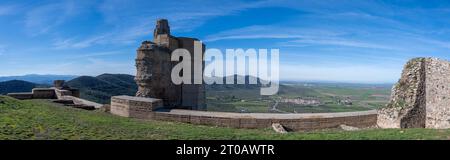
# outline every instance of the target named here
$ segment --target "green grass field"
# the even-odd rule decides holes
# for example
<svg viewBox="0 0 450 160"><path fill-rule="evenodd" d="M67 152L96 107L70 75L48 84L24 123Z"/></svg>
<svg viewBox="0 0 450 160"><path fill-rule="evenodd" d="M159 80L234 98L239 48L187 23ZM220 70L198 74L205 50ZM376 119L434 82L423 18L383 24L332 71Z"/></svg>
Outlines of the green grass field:
<svg viewBox="0 0 450 160"><path fill-rule="evenodd" d="M261 96L259 88L241 88L225 89L221 88L207 91L207 103L209 111L242 112L262 112L262 113L274 111L270 110L277 100L289 98L290 99L303 98L307 97L316 99L322 102L322 104L315 106L311 106L289 103L278 103L278 112L287 113L312 113L335 112L341 112L360 111L376 109L386 105L389 99L391 86L387 85L381 86L374 85L342 84L336 84L320 83L314 84L292 83L294 84L281 85L277 95L269 96ZM353 104L349 105L339 104L337 100L343 100L346 99L351 99Z"/></svg>
<svg viewBox="0 0 450 160"><path fill-rule="evenodd" d="M70 108L49 102L48 100L34 100L20 101L8 97L0 96L0 139L72 139L76 140L83 139L95 140L96 139L147 139L151 140L180 139L197 139L204 140L208 139L233 140L261 139L272 140L318 140L331 139L329 140L342 139L357 140L364 139L450 139L450 130L416 129L389 129L385 130L377 129L372 129L357 131L328 130L311 132L299 132L284 134L278 134L270 129L237 129L195 125L171 122L153 121L146 121L114 116L100 111L88 111Z"/></svg>

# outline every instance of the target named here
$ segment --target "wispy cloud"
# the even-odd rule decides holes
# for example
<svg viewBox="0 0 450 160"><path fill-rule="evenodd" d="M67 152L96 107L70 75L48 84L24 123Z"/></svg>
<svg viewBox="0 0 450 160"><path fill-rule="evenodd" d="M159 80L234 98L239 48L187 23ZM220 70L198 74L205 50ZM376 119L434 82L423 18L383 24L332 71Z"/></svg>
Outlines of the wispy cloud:
<svg viewBox="0 0 450 160"><path fill-rule="evenodd" d="M123 54L127 52L115 51L108 51L106 52L97 52L81 54L72 56L70 56L67 58L65 58L69 60L74 59L81 59L92 58L106 56L110 56L114 55Z"/></svg>
<svg viewBox="0 0 450 160"><path fill-rule="evenodd" d="M180 32L189 31L202 25L208 20L216 17L239 13L241 11L253 8L264 7L272 2L267 0L250 2L240 1L209 1L174 1L160 2L159 7L154 7L154 3L148 3L148 1L143 1L140 3L129 4L129 2L122 0L106 0L99 8L101 13L102 13L106 23L115 26L113 30L113 34L108 34L104 39L104 43L129 44L134 43L139 38L150 35L155 24L155 19L162 18L166 18L170 20L172 30ZM153 8L150 10L146 9L148 8Z"/></svg>
<svg viewBox="0 0 450 160"><path fill-rule="evenodd" d="M50 3L35 7L30 10L26 13L24 23L28 33L34 36L42 34L47 33L52 29L62 24L70 17L75 15L79 12L81 7L76 2L68 0L63 2L55 3Z"/></svg>
<svg viewBox="0 0 450 160"><path fill-rule="evenodd" d="M284 39L284 41L278 43L280 47L302 47L314 45L342 46L347 47L372 48L373 49L399 49L394 47L377 43L358 40L354 40L347 38L342 38L350 33L337 31L322 29L298 27L298 28L279 26L273 26L253 26L236 29L219 33L212 35L206 36L205 42L211 42L223 40L244 39Z"/></svg>
<svg viewBox="0 0 450 160"><path fill-rule="evenodd" d="M339 32L320 29L308 28L285 27L281 26L271 25L266 26L250 26L221 32L205 37L204 42L212 42L221 40L244 39L286 39L305 38L323 36L336 36L344 34L344 32Z"/></svg>
<svg viewBox="0 0 450 160"><path fill-rule="evenodd" d="M52 44L55 50L56 49L80 49L90 47L97 44L105 43L106 41L106 39L105 38L109 36L107 35L96 35L98 36L87 37L89 38L79 40L74 38L65 39L61 40L61 39L54 40L54 43Z"/></svg>
<svg viewBox="0 0 450 160"><path fill-rule="evenodd" d="M183 0L164 1L156 0L136 0L132 2L124 0L78 1L72 0L58 1L44 0L32 2L22 1L1 2L0 7L1 34L0 43L9 45L0 47L1 74L36 73L51 73L90 74L106 72L134 72L133 56L125 53L133 53L138 40L151 39L156 18L168 18L174 35L197 37L204 41L208 47L228 47L253 48L261 47L280 48L282 64L291 64L281 71L285 73L283 78L287 78L353 80L384 80L397 76L402 64L409 58L417 56L433 56L441 58L450 58L450 32L449 28L450 5L443 3L410 3L369 0L364 1L346 0L337 1L333 0L308 1L288 0L263 0L259 1L237 0L219 0L215 1ZM40 59L50 60L56 63L47 64ZM261 15L271 15L266 17Z"/></svg>
<svg viewBox="0 0 450 160"><path fill-rule="evenodd" d="M339 46L348 47L367 48L376 49L380 49L395 50L400 49L390 46L373 43L363 42L353 40L338 38L328 38L314 37L316 38L303 39L299 39L287 42L282 44L281 46L286 46L293 47L298 46L302 47L306 46L317 45Z"/></svg>

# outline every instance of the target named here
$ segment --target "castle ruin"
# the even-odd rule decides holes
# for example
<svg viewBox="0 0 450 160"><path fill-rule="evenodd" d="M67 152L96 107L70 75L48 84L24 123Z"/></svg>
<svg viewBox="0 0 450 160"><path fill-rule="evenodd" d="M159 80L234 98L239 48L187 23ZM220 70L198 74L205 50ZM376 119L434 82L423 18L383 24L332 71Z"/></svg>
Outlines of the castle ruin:
<svg viewBox="0 0 450 160"><path fill-rule="evenodd" d="M416 58L409 61L405 66L400 79L397 84L393 87L389 104L385 108L379 109L378 114L377 123L379 127L384 128L434 128L439 129L446 128L450 128L450 62L434 58Z"/></svg>
<svg viewBox="0 0 450 160"><path fill-rule="evenodd" d="M191 69L197 67L194 62L200 61L194 54L198 47L194 47L194 44L198 45L198 40L193 38L175 37L171 35L170 28L167 20L161 19L157 21L153 37L153 42L145 40L137 50L136 66L137 72L135 79L138 86L138 91L135 97L129 96L112 96L109 111L112 114L125 117L166 121L172 121L203 125L208 125L238 128L265 128L274 127L278 129L282 126L289 130L308 130L328 128L335 128L344 125L359 127L368 127L376 125L376 111L351 112L347 113L332 113L298 114L250 113L238 113L214 112L206 111L205 98L205 86L202 84L184 84L176 85L172 82L171 77L172 69L179 63L171 60L172 52L177 49L185 49L190 52L191 60ZM202 50L196 53L201 53L203 57L205 47L201 43ZM193 71L191 71L191 81L194 81ZM203 64L201 69L203 71L204 61L200 60Z"/></svg>
<svg viewBox="0 0 450 160"><path fill-rule="evenodd" d="M176 85L172 83L171 76L172 68L179 62L175 61L171 61L171 55L173 51L180 48L185 49L190 53L191 57L195 57L194 54L194 43L199 41L197 38L175 37L170 34L170 27L166 19L161 19L157 21L153 36L153 42L149 41L144 41L141 46L137 50L136 64L137 72L135 80L138 86L138 91L136 94L137 97L145 97L161 99L165 108L173 109L175 108L179 109L202 110L206 110L205 97L205 88L203 84L184 84ZM194 58L191 58L191 69L193 70L194 66ZM202 58L203 56L205 47L202 43ZM194 71L191 72L192 82L194 77Z"/></svg>

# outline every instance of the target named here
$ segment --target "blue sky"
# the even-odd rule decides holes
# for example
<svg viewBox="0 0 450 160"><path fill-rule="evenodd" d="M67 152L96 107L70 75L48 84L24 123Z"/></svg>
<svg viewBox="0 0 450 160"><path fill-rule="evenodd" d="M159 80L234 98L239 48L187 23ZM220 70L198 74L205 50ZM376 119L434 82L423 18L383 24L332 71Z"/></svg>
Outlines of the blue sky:
<svg viewBox="0 0 450 160"><path fill-rule="evenodd" d="M280 48L280 76L282 80L311 80L374 83L395 82L399 77L404 63L411 58L421 56L450 59L450 1L403 1L319 0L304 1L290 0L237 1L227 0L206 1L194 0L155 1L109 0L100 1L88 0L47 1L1 0L0 8L0 76L13 75L36 74L96 75L104 73L135 73L134 61L136 49L142 40L151 40L156 18L165 18L169 20L173 35L199 38L210 48Z"/></svg>

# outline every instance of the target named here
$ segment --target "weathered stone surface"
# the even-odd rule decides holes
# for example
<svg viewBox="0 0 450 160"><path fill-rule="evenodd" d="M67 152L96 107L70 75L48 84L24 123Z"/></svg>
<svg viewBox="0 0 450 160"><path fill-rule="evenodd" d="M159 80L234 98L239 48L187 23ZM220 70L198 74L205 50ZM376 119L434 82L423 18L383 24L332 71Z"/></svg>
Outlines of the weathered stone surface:
<svg viewBox="0 0 450 160"><path fill-rule="evenodd" d="M33 93L31 92L27 92L23 93L9 93L6 95L20 100L34 99L33 98Z"/></svg>
<svg viewBox="0 0 450 160"><path fill-rule="evenodd" d="M173 50L180 48L186 49L191 53L192 65L191 69L195 67L193 62L195 57L194 54L194 43L199 40L193 38L175 37L170 35L170 28L167 20L163 19L157 20L157 23L154 32L154 42L144 41L138 49L137 51L136 66L137 72L135 80L138 86L138 91L135 96L162 99L165 107L170 108L175 108L192 109L196 110L201 109L206 109L205 100L205 90L204 85L185 84L177 85L173 84L171 78L172 68L179 62L171 61L171 55ZM202 55L204 51L204 44L203 46ZM192 70L191 73L195 73Z"/></svg>
<svg viewBox="0 0 450 160"><path fill-rule="evenodd" d="M287 132L283 126L279 123L274 123L273 122L272 127L274 130L275 131L278 133L283 133L281 134L287 133Z"/></svg>
<svg viewBox="0 0 450 160"><path fill-rule="evenodd" d="M388 105L378 111L378 118L377 123L379 127L384 128L450 128L450 99L448 98L450 95L450 63L445 61L434 58L416 58L409 61L405 66L400 79L397 84L392 88L391 99Z"/></svg>
<svg viewBox="0 0 450 160"><path fill-rule="evenodd" d="M291 131L310 130L330 128L337 128L343 124L348 126L352 126L360 128L368 128L376 125L376 111L349 112L345 113L324 113L302 114L282 114L260 113L237 113L213 112L188 110L173 109L167 112L158 112L160 111L153 112L153 117L150 119L168 121L175 121L196 124L217 126L239 128L268 128L273 127L272 124L277 123L283 126L287 130Z"/></svg>
<svg viewBox="0 0 450 160"><path fill-rule="evenodd" d="M164 19L160 19L158 20L157 21L156 26L154 32L154 37L158 36L156 35L165 34L170 35L170 27L168 21L169 20Z"/></svg>
<svg viewBox="0 0 450 160"><path fill-rule="evenodd" d="M102 106L99 110L105 112L110 112L111 106L108 104L106 104Z"/></svg>
<svg viewBox="0 0 450 160"><path fill-rule="evenodd" d="M62 96L57 98L60 100L69 100L73 101L74 104L77 105L92 106L97 109L101 108L103 105L98 103L87 100L72 96Z"/></svg>
<svg viewBox="0 0 450 160"><path fill-rule="evenodd" d="M178 104L179 99L175 99L180 95L177 95L175 91L177 90L171 81L171 73L172 63L170 59L169 49L157 45L148 41L144 41L138 51L136 62L137 73L135 79L138 86L138 91L136 96L141 97L148 97L159 98L164 100L165 105L169 106Z"/></svg>
<svg viewBox="0 0 450 160"><path fill-rule="evenodd" d="M116 115L122 116L125 117L142 118L144 119L149 117L153 111L162 108L163 104L161 99L149 98L140 97L122 96L115 96L111 98L111 100L110 113Z"/></svg>
<svg viewBox="0 0 450 160"><path fill-rule="evenodd" d="M49 88L34 88L33 90L32 88L33 98L34 99L52 99L56 98L56 96L55 89Z"/></svg>
<svg viewBox="0 0 450 160"><path fill-rule="evenodd" d="M62 89L64 87L65 81L63 80L55 80L54 83L54 87L60 89Z"/></svg>
<svg viewBox="0 0 450 160"><path fill-rule="evenodd" d="M347 131L354 131L361 130L359 128L351 126L346 125L342 124L344 125L340 125L339 127L344 130Z"/></svg>

